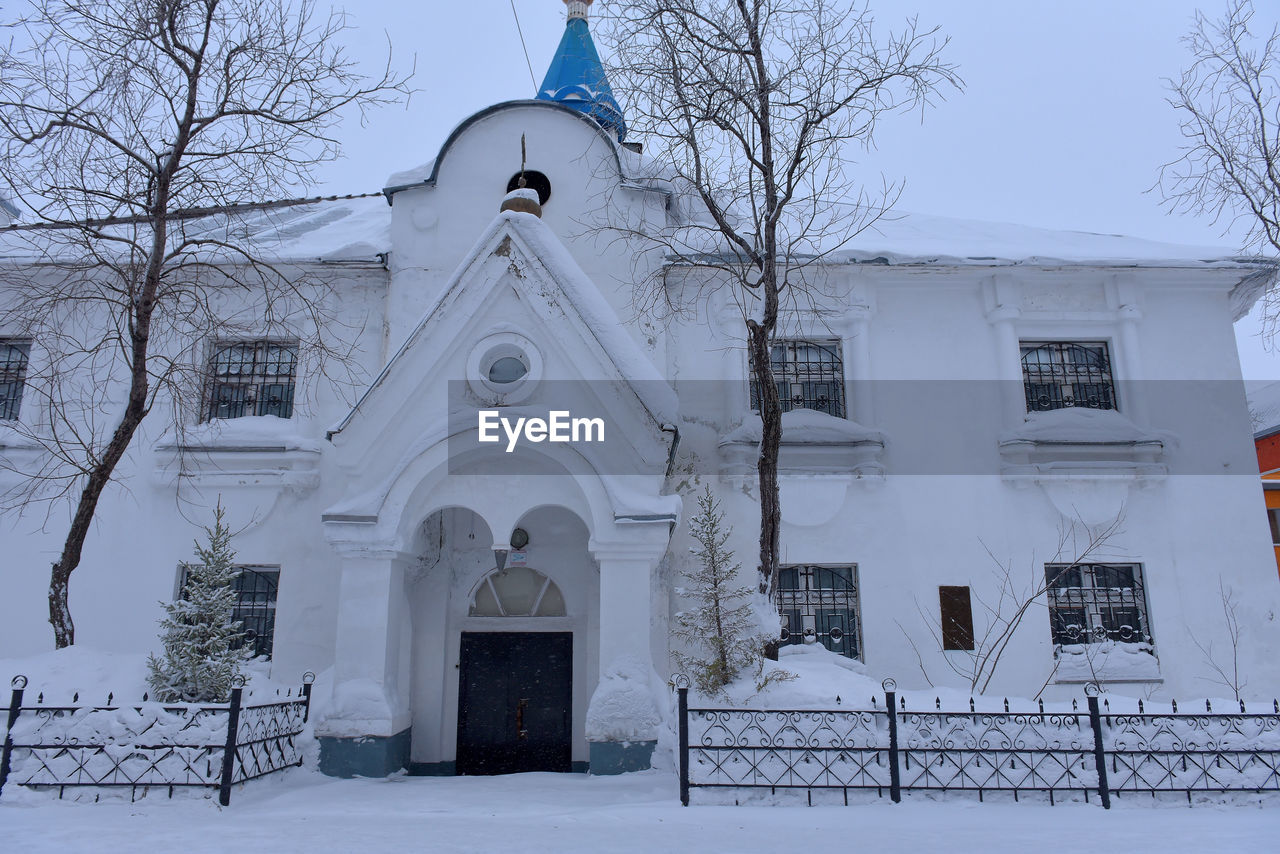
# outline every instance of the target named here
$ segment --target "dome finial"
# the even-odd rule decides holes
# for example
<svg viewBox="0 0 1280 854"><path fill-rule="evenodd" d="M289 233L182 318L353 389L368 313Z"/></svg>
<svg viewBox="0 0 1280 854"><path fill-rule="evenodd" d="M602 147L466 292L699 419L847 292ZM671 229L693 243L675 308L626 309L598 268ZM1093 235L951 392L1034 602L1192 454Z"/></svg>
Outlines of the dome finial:
<svg viewBox="0 0 1280 854"><path fill-rule="evenodd" d="M522 133L521 140L521 166L516 187L506 195L500 207L500 211L514 211L532 214L541 218L542 211L537 190L529 189L525 175L527 159L526 136Z"/></svg>
<svg viewBox="0 0 1280 854"><path fill-rule="evenodd" d="M594 0L564 0L567 7L567 18L570 20L577 18L586 19L588 16L588 8Z"/></svg>

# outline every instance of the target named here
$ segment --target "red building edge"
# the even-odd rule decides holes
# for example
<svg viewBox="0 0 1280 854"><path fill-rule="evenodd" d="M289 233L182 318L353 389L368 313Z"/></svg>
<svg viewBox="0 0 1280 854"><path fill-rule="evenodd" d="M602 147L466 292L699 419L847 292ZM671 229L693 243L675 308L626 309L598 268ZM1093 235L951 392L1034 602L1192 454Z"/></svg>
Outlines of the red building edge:
<svg viewBox="0 0 1280 854"><path fill-rule="evenodd" d="M1280 574L1280 425L1255 433L1255 446L1262 483L1266 510L1270 527L1278 574Z"/></svg>

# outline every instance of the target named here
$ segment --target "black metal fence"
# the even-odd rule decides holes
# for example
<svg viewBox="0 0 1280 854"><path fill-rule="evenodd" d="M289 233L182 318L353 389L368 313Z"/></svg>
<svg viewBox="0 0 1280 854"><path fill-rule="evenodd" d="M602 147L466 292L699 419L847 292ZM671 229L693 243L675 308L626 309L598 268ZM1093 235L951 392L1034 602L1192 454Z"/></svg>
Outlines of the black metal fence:
<svg viewBox="0 0 1280 854"><path fill-rule="evenodd" d="M306 673L301 688L271 702L245 705L242 686L233 687L229 703L170 705L145 702L137 706L116 706L109 694L106 706L45 706L41 694L34 705L23 705L27 678L14 677L0 764L0 794L7 782L30 787L66 789L80 787L129 788L133 798L139 789L162 788L200 787L219 789L219 803L229 805L232 786L301 764L302 759L297 740L309 717L313 673Z"/></svg>
<svg viewBox="0 0 1280 854"><path fill-rule="evenodd" d="M968 711L908 711L892 680L885 680L885 707L868 710L772 710L688 708L688 687L679 687L679 760L682 803L687 806L691 788L809 790L841 790L847 805L850 791L873 791L898 803L902 791L992 793L1045 793L1053 804L1056 796L1079 792L1087 802L1092 792L1109 809L1111 794L1171 792L1204 793L1280 791L1280 703L1273 701L1267 713L1248 713L1242 702L1237 713L1215 713L1207 700L1205 714L1181 712L1151 713L1114 714L1099 707L1097 685L1086 686L1087 711L1023 713L1010 712L1007 700L1004 713Z"/></svg>

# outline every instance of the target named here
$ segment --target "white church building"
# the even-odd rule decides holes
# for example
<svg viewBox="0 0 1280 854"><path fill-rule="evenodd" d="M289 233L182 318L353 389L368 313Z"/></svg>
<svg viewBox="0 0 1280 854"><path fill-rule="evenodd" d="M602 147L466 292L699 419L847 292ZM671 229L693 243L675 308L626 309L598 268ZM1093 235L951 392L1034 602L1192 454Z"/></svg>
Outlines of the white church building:
<svg viewBox="0 0 1280 854"><path fill-rule="evenodd" d="M239 615L280 680L331 669L332 693L316 726L328 774L495 773L524 770L615 772L645 768L670 715L671 625L689 555L688 516L705 486L720 498L747 584L752 584L759 513L753 477L759 418L753 413L742 312L729 291L703 288L706 272L592 227L602 221L637 224L656 233L685 226L696 205L626 138L625 117L602 79L581 3L571 3L567 31L537 99L489 105L460 123L427 165L391 176L381 194L246 206L233 220L278 260L332 279L336 335L346 335L355 362L343 376L316 370L298 343L276 337L210 341L204 401L182 431L153 413L103 504L70 591L78 642L121 652L156 649L160 604L179 594L181 566L219 498L229 511L241 573ZM773 357L784 404L780 615L784 643L816 643L906 687L972 688L973 659L1031 594L1039 593L1001 645L987 693L1066 699L1089 680L1145 697L1231 696L1215 679L1212 656L1235 656L1252 692L1270 698L1280 683L1280 587L1264 514L1232 325L1250 309L1276 272L1255 259L1134 239L906 214L881 221L819 264L813 305L786 312ZM0 659L48 650L47 570L61 549L65 520L36 513L2 519ZM0 487L12 490L37 463L41 411L23 391L41 357L41 343L0 327ZM636 299L636 283L660 277L679 312L659 313ZM21 280L20 224L2 233L3 277ZM1236 602L1243 631L1235 644L1223 616L1223 596Z"/></svg>

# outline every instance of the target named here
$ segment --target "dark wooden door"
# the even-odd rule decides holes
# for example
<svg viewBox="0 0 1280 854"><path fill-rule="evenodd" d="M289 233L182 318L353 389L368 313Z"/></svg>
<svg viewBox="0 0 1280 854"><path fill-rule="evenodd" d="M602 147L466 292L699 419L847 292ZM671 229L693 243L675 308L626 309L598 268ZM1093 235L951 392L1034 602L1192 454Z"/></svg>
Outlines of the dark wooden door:
<svg viewBox="0 0 1280 854"><path fill-rule="evenodd" d="M456 770L458 774L485 775L540 771L569 772L571 768L572 633L463 632L461 638L459 702Z"/></svg>

